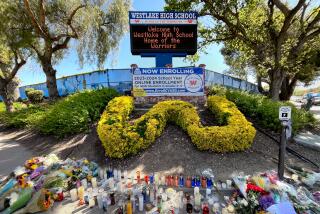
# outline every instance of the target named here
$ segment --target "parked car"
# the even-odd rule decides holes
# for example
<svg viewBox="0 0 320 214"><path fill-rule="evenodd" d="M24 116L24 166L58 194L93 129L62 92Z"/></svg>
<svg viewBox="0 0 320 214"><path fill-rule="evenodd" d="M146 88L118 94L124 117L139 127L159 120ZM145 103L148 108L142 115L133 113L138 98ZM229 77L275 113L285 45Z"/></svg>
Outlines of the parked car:
<svg viewBox="0 0 320 214"><path fill-rule="evenodd" d="M311 98L312 98L312 104L315 105L319 105L320 103L320 94L318 93L308 93L304 95L301 100L301 103L306 104L307 104L308 99Z"/></svg>

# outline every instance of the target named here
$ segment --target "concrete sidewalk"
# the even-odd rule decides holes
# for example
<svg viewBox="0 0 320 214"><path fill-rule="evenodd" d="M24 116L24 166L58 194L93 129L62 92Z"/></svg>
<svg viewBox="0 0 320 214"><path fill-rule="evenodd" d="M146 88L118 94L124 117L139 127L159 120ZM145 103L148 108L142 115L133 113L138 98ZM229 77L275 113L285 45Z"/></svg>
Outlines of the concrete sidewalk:
<svg viewBox="0 0 320 214"><path fill-rule="evenodd" d="M32 152L31 152L24 147L22 146L18 143L14 141L4 139L0 137L0 178L4 177L10 174L17 166L22 165L23 165L25 161L32 157Z"/></svg>
<svg viewBox="0 0 320 214"><path fill-rule="evenodd" d="M298 144L314 149L318 151L320 151L320 136L313 134L310 132L301 132L303 133L299 133L296 137L295 135L294 139Z"/></svg>

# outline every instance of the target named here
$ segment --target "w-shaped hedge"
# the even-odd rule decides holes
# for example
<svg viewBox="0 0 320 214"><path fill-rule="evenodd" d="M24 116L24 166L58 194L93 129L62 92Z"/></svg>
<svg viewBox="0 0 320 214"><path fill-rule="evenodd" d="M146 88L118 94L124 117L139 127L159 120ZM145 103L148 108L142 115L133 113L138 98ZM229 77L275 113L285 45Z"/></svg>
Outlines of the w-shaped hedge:
<svg viewBox="0 0 320 214"><path fill-rule="evenodd" d="M201 150L209 150L217 152L232 152L244 150L248 148L252 145L256 131L234 104L225 98L217 96L209 96L207 103L210 110L224 126L209 126L205 127L201 125L199 116L194 106L187 102L175 100L159 102L155 105L145 114L135 121L129 121L129 117L134 108L134 101L132 97L124 96L117 97L110 101L102 115L97 128L98 135L105 149L107 156L115 158L121 158L138 152L149 147L162 133L168 122L174 123L186 131L191 138L192 142Z"/></svg>

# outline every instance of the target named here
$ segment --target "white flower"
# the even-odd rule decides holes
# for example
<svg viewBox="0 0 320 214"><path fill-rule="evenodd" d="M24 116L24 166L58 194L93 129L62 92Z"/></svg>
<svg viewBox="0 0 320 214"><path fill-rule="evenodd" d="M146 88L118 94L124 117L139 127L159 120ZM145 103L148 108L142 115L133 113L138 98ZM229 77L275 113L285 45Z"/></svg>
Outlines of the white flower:
<svg viewBox="0 0 320 214"><path fill-rule="evenodd" d="M243 206L248 206L248 204L247 200L243 199L241 200L241 204L245 205Z"/></svg>

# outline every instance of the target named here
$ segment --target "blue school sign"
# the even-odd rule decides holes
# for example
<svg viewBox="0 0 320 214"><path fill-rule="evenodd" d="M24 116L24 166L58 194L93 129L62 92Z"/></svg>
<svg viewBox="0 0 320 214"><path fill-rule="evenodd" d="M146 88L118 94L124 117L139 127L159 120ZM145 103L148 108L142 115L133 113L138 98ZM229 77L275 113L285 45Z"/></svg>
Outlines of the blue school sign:
<svg viewBox="0 0 320 214"><path fill-rule="evenodd" d="M192 67L190 68L138 68L134 69L133 74L133 92L135 97L148 96L204 96L204 69L197 67Z"/></svg>
<svg viewBox="0 0 320 214"><path fill-rule="evenodd" d="M133 55L140 55L143 57L156 57L156 67L163 67L167 64L172 64L172 57L185 57L187 54L192 55L197 52L197 20L198 14L195 12L141 12L131 11L129 14L130 29L131 51Z"/></svg>

